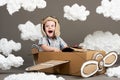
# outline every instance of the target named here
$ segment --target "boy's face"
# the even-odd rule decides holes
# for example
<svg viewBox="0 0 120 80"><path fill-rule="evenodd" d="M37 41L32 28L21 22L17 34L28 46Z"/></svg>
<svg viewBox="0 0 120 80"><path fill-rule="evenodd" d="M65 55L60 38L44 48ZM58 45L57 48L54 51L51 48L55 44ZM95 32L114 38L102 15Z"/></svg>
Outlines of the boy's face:
<svg viewBox="0 0 120 80"><path fill-rule="evenodd" d="M56 26L54 21L47 21L45 24L45 33L46 33L48 37L53 38L55 35L55 30Z"/></svg>

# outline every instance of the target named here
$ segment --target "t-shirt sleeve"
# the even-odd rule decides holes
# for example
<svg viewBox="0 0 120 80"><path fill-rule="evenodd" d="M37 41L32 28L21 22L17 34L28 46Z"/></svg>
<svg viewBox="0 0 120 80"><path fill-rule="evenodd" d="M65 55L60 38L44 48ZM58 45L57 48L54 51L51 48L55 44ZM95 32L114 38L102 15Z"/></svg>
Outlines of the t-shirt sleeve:
<svg viewBox="0 0 120 80"><path fill-rule="evenodd" d="M60 46L62 50L67 44L62 38L58 38L60 39Z"/></svg>
<svg viewBox="0 0 120 80"><path fill-rule="evenodd" d="M47 38L41 37L39 40L38 45L42 46L40 45L45 44L47 45L48 43L46 39Z"/></svg>

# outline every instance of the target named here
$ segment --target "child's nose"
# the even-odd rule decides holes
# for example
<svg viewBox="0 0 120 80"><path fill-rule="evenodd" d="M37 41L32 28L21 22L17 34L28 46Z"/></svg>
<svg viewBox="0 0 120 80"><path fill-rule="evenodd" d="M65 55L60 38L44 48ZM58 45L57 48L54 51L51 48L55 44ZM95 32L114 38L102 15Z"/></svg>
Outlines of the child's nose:
<svg viewBox="0 0 120 80"><path fill-rule="evenodd" d="M52 28L52 26L49 26L49 28Z"/></svg>

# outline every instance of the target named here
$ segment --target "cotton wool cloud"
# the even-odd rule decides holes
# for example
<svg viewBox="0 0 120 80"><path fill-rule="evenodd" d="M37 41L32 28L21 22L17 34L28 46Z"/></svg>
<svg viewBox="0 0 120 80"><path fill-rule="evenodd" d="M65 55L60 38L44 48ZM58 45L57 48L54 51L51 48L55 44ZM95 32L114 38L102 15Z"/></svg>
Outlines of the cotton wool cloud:
<svg viewBox="0 0 120 80"><path fill-rule="evenodd" d="M76 21L76 20L85 21L86 20L88 15L90 15L90 11L86 10L86 7L83 5L80 6L76 3L74 4L70 7L69 5L64 6L64 16L66 19Z"/></svg>
<svg viewBox="0 0 120 80"><path fill-rule="evenodd" d="M107 69L105 74L109 77L115 77L120 78L120 66L116 67L110 68Z"/></svg>
<svg viewBox="0 0 120 80"><path fill-rule="evenodd" d="M83 47L83 48L95 50L103 50L107 52L107 53L111 51L115 51L119 53L118 54L120 53L120 38L119 34L115 33L117 34L112 34L111 32L107 31L106 32L100 31L96 31L92 34L88 34L84 39L83 43L81 43L78 45Z"/></svg>
<svg viewBox="0 0 120 80"><path fill-rule="evenodd" d="M0 0L0 6L2 6L6 5L7 7L7 9L10 15L11 15L16 12L17 12L22 8L25 10L30 12L35 10L36 8L40 9L41 8L45 8L47 4L45 0Z"/></svg>
<svg viewBox="0 0 120 80"><path fill-rule="evenodd" d="M22 57L18 56L17 57L12 54L10 54L6 57L0 54L0 69L4 70L8 70L12 68L10 67L21 67L19 66L23 65L24 60L23 59Z"/></svg>
<svg viewBox="0 0 120 80"><path fill-rule="evenodd" d="M5 70L11 69L11 67L18 67L22 65L23 65L23 63L24 61L22 57L18 56L17 57L12 54L12 51L19 51L21 48L21 43L16 43L15 41L11 40L8 41L7 38L4 38L0 39L0 69Z"/></svg>
<svg viewBox="0 0 120 80"><path fill-rule="evenodd" d="M114 20L117 21L119 21L120 19L120 0L102 0L101 3L101 5L96 8L96 13L100 14L104 14L102 15L107 18L110 17Z"/></svg>
<svg viewBox="0 0 120 80"><path fill-rule="evenodd" d="M21 39L25 40L29 40L33 41L37 40L41 37L43 36L41 32L41 24L34 25L31 21L28 21L24 24L20 24L19 23L18 28L21 32Z"/></svg>
<svg viewBox="0 0 120 80"><path fill-rule="evenodd" d="M28 73L27 72L23 73L17 74L12 74L4 78L4 80L66 80L62 77L57 77L54 75L48 75L42 72L38 72L34 73L36 72L32 72Z"/></svg>
<svg viewBox="0 0 120 80"><path fill-rule="evenodd" d="M1 40L0 38L0 51L3 55L7 56L13 52L11 51L19 51L21 48L21 43L17 42L17 44L15 41L11 40L8 41L6 38L2 38Z"/></svg>

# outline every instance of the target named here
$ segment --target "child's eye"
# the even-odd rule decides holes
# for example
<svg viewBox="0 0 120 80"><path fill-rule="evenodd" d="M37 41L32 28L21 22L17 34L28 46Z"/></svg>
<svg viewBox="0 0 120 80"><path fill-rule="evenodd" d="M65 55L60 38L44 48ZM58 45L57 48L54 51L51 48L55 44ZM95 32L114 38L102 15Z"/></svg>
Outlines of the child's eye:
<svg viewBox="0 0 120 80"><path fill-rule="evenodd" d="M51 25L51 27L55 27L55 25Z"/></svg>
<svg viewBox="0 0 120 80"><path fill-rule="evenodd" d="M47 27L49 27L49 25L44 26Z"/></svg>

